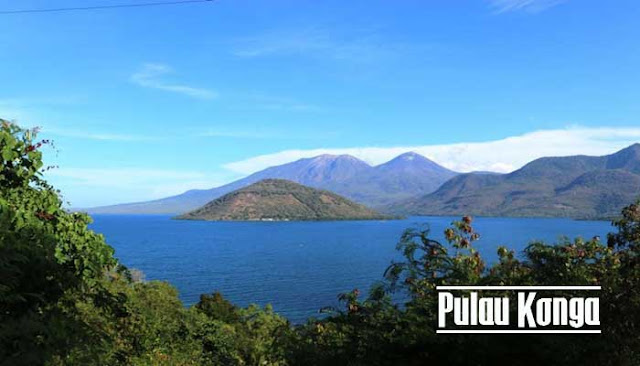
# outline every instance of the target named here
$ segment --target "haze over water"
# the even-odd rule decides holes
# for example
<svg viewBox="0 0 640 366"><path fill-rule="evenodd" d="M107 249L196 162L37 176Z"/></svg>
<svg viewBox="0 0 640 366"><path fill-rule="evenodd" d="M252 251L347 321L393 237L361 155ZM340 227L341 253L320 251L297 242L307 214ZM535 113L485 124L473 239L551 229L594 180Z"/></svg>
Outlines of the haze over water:
<svg viewBox="0 0 640 366"><path fill-rule="evenodd" d="M128 267L142 270L147 280L165 280L176 286L184 303L190 306L198 301L200 294L219 291L235 304L243 306L253 303L264 305L271 303L275 310L295 322L301 322L311 316L318 316L318 310L325 306L337 306L337 294L357 288L365 293L373 283L382 279L383 272L393 259L401 259L394 247L405 228L427 224L431 226L433 238L442 240L444 230L456 217L412 217L404 220L388 221L288 222L213 222L172 220L168 215L94 215L93 229L105 235L108 243L115 248L117 257ZM606 233L613 229L607 221L578 221L565 219L506 218L475 218L474 227L482 236L475 246L488 261L496 260L496 248L501 245L520 251L532 240L557 241L560 236L591 238L597 234L606 240Z"/></svg>

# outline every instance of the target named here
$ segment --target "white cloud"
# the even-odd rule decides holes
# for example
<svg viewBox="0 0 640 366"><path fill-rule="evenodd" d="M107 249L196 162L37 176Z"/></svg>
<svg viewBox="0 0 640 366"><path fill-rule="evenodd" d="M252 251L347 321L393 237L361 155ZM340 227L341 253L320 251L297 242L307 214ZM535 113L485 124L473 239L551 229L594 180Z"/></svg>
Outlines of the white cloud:
<svg viewBox="0 0 640 366"><path fill-rule="evenodd" d="M168 65L149 63L143 65L142 69L131 76L131 81L140 86L150 88L183 94L194 98L203 99L213 99L219 95L211 90L178 84L174 84L161 80L162 76L170 73L173 71Z"/></svg>
<svg viewBox="0 0 640 366"><path fill-rule="evenodd" d="M249 174L269 167L323 154L348 154L359 158L373 165L381 164L405 152L412 151L419 153L450 169L462 172L481 171L510 172L537 158L546 156L593 155L603 155L608 154L640 141L640 128L635 127L621 128L601 128L571 127L565 129L541 130L493 141L433 145L386 147L364 147L300 150L287 150L276 153L258 156L244 160L226 164L224 167L232 171L244 174Z"/></svg>
<svg viewBox="0 0 640 366"><path fill-rule="evenodd" d="M517 11L523 11L531 13L538 13L567 1L568 0L489 0L490 5L496 13L503 13Z"/></svg>

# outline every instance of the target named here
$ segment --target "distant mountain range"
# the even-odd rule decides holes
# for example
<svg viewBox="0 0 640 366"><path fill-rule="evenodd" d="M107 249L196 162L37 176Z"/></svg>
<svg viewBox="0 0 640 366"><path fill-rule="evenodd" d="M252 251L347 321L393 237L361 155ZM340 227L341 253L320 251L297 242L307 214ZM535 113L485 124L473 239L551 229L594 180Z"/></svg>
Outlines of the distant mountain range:
<svg viewBox="0 0 640 366"><path fill-rule="evenodd" d="M279 179L266 179L227 194L208 203L202 207L177 217L179 219L225 221L287 221L316 220L366 220L389 219L392 217L383 215L362 205L351 201L332 192L308 187L290 181Z"/></svg>
<svg viewBox="0 0 640 366"><path fill-rule="evenodd" d="M285 179L311 187L329 190L360 203L373 207L382 207L396 201L430 193L457 174L416 153L408 152L380 165L372 166L350 155L322 155L268 168L236 181L219 187L206 190L191 190L179 195L151 201L115 205L86 209L91 213L134 214L180 214L199 208L210 201L228 193L264 179Z"/></svg>
<svg viewBox="0 0 640 366"><path fill-rule="evenodd" d="M388 211L419 215L457 215L464 214L494 216L537 216L585 218L604 218L616 216L624 205L640 197L640 144L635 144L614 154L599 157L581 156L540 158L509 174L500 175L484 174L461 174L451 179L433 193L395 203L387 207Z"/></svg>
<svg viewBox="0 0 640 366"><path fill-rule="evenodd" d="M89 209L89 213L162 213L179 214L194 210L223 195L264 179L284 179L308 186L328 190L384 212L406 215L457 215L466 214L490 216L517 216L599 218L615 216L624 205L640 197L640 144L635 144L614 154L599 157L587 156L553 157L540 158L509 174L482 172L460 174L447 169L416 153L405 153L381 165L372 166L350 155L321 155L266 169L226 185L206 190L191 190L179 195L152 201L118 205Z"/></svg>

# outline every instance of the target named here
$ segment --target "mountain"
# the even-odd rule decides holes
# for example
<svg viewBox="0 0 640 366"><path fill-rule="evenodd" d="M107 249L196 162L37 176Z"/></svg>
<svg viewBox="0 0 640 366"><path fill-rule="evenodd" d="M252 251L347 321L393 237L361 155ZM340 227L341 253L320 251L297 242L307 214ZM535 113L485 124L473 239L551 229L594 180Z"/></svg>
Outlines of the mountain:
<svg viewBox="0 0 640 366"><path fill-rule="evenodd" d="M327 189L361 203L374 207L380 207L394 201L432 192L450 178L457 174L415 153L406 153L388 162L374 167L350 155L321 155L316 157L300 159L294 162L268 168L226 185L206 190L191 190L179 195L151 201L99 207L86 209L91 213L132 214L178 214L193 210L220 196L264 179L285 179L316 188Z"/></svg>
<svg viewBox="0 0 640 366"><path fill-rule="evenodd" d="M427 194L433 192L448 180L458 174L441 166L419 154L412 152L407 152L383 164L374 167L370 170L357 176L346 184L339 186L327 186L326 188L373 207L382 207L392 202L408 198L413 196Z"/></svg>
<svg viewBox="0 0 640 366"><path fill-rule="evenodd" d="M328 191L315 189L289 181L280 179L265 179L249 186L229 193L208 203L200 208L177 217L178 219L224 221L290 221L313 220L374 220L390 218L368 208Z"/></svg>
<svg viewBox="0 0 640 366"><path fill-rule="evenodd" d="M491 175L470 173L457 176L447 182L434 192L420 197L406 200L389 206L389 211L424 215L456 215L465 214L495 216L525 216L595 218L614 217L623 206L640 197L640 144L636 144L610 155L597 157L587 156L555 157L540 158L509 174Z"/></svg>

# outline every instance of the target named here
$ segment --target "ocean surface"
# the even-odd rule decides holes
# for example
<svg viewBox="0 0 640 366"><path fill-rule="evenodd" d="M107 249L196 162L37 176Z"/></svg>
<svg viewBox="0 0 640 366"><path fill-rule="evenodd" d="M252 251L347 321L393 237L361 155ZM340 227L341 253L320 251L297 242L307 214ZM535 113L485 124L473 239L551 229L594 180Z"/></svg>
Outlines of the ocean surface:
<svg viewBox="0 0 640 366"><path fill-rule="evenodd" d="M262 305L271 304L275 310L295 322L303 322L307 317L319 316L318 309L327 306L338 306L337 294L358 288L364 293L377 281L381 280L383 273L392 260L402 259L394 248L405 228L429 225L434 239L443 239L443 231L456 217L412 217L404 220L390 221L286 222L212 222L172 220L169 216L153 215L94 215L93 229L105 235L107 242L115 248L117 257L128 267L143 271L147 280L166 280L178 288L182 300L187 306L197 302L200 294L218 291L237 305L245 306L251 303ZM482 236L474 245L490 261L496 260L496 248L501 245L520 251L532 240L543 240L551 243L556 242L561 236L590 238L599 234L605 241L606 233L614 230L608 221L576 221L568 219L504 218L475 218L474 227Z"/></svg>

